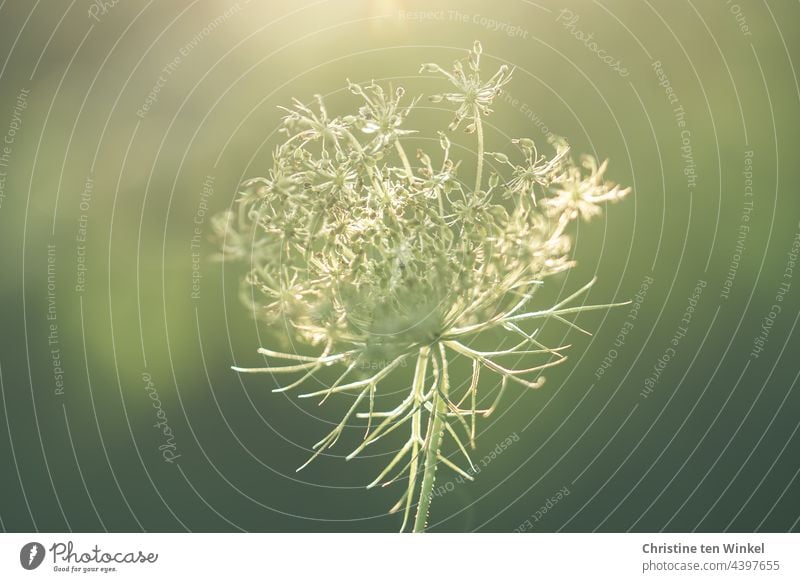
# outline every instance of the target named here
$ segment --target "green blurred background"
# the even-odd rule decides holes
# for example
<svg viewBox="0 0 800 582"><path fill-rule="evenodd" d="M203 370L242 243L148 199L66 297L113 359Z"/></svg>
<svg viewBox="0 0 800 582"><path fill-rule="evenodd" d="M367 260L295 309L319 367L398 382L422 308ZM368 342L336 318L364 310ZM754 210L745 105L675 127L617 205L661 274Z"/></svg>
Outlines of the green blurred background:
<svg viewBox="0 0 800 582"><path fill-rule="evenodd" d="M317 404L271 393L274 378L236 375L230 365L259 365L257 346L288 347L281 332L256 323L237 298L242 267L211 262L210 216L230 206L240 180L267 172L281 114L277 106L322 92L337 113L351 103L344 79L392 81L413 94L442 90L443 85L417 75L419 62L450 63L481 39L487 66L516 65L515 77L489 121L487 149L509 151L508 137L529 136L543 144L548 131L567 137L575 151L611 158L609 177L633 188L632 196L577 232L576 269L550 281L547 298L564 297L598 274L589 303L631 300L652 279L634 322L627 308L581 315L577 323L595 332L591 338L550 322L544 332L552 342L573 343L568 363L549 372L547 385L537 392L510 391L498 414L479 425L477 482L459 485L442 469L431 515L433 531L798 531L800 458L797 323L800 274L790 255L800 230L798 105L799 7L795 2L412 1L408 0L289 2L46 2L0 2L0 155L0 231L3 241L0 370L0 525L6 531L397 531L399 518L386 513L403 486L364 491L393 447L352 462L333 455L295 473L347 400ZM698 280L706 283L688 327L650 393L644 389L674 337ZM449 121L447 113L423 109L417 119ZM491 459L495 446L511 436L513 444ZM613 343L627 321L634 323L622 343ZM683 107L686 133L678 124L675 107ZM165 449L164 423L175 435ZM359 435L337 448L344 455ZM657 68L668 78L673 104ZM313 384L330 381L332 369Z"/></svg>

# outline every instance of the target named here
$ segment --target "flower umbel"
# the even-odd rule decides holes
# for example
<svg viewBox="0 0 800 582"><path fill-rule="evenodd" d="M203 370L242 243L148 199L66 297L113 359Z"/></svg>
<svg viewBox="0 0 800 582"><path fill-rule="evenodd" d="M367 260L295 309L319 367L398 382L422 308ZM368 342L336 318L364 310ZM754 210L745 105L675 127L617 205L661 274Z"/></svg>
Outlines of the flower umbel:
<svg viewBox="0 0 800 582"><path fill-rule="evenodd" d="M438 65L433 63L426 63L421 66L420 72L438 73L448 79L458 90L454 92L432 95L429 99L434 102L445 100L459 105L449 129L455 131L465 119L469 124L466 130L469 134L477 129L475 124L479 116L487 116L492 112L490 106L495 98L500 94L502 87L510 81L512 72L507 65L502 65L494 75L487 81L482 80L480 74L480 59L482 52L481 44L476 41L467 61L468 73L464 69L462 61L456 61L453 66L452 72L448 72Z"/></svg>
<svg viewBox="0 0 800 582"><path fill-rule="evenodd" d="M404 90L349 82L350 92L361 100L354 113L332 117L319 96L312 107L296 100L283 119L284 140L274 151L272 167L265 176L244 182L234 209L216 218L213 224L224 258L249 262L241 297L257 316L270 323L282 322L293 338L318 350L318 355L304 355L261 348L257 351L269 360L264 368L233 368L244 373L288 374L292 378L275 392L301 389L314 374L330 366L340 366L341 374L325 388L299 394L324 401L334 395L349 395L352 402L340 422L314 446L314 453L303 467L336 444L346 427L361 424L365 438L345 456L351 460L394 431L404 431L408 438L368 487L404 481L404 490L393 510L403 512L402 528L425 531L438 463L471 480L469 448L475 448L477 418L492 415L509 385L538 389L545 382L541 371L565 361L565 346L548 346L538 339L537 325L549 319L580 330L567 316L614 305L575 305L594 281L552 306L532 308L546 277L572 268L570 223L599 215L604 204L621 199L630 191L604 179L607 163L585 156L576 165L564 140L555 140L553 155L541 154L532 140L522 137L513 140L515 153L485 153L482 121L513 73L503 64L487 82L481 79L481 47L477 42L464 62L456 62L451 73L434 64L423 65L423 71L440 74L457 88L432 99L456 105L450 131L467 122L466 131L477 135L474 187L465 186L458 173L467 164L454 159L449 136L437 131L435 152L417 151L413 167L405 147L418 133L404 127L418 100L406 100ZM512 347L486 351L475 347L482 334L493 329L514 340ZM471 363L471 380L463 387L451 381L451 361L462 357ZM395 386L409 386L396 404L379 410L388 385ZM524 369L505 363L522 356L537 362ZM462 464L441 450L444 441L452 441ZM482 178L487 157L496 162L485 185Z"/></svg>

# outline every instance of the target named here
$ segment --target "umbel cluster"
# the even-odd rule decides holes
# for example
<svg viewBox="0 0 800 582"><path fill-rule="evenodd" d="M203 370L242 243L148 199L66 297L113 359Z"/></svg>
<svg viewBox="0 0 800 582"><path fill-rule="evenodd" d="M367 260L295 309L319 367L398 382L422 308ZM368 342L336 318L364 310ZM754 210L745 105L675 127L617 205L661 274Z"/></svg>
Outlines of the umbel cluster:
<svg viewBox="0 0 800 582"><path fill-rule="evenodd" d="M425 530L437 465L441 464L471 479L468 447L474 447L477 417L492 414L508 384L537 389L543 383L542 370L564 361L563 346L546 346L536 338L538 328L547 318L577 328L567 315L609 306L574 304L592 283L553 305L534 308L537 292L548 277L572 268L570 224L599 216L605 203L620 200L630 191L605 179L606 163L585 155L575 161L565 140L552 138L548 154L523 135L506 144L507 153L485 150L483 121L514 71L504 63L488 79L482 75L482 46L478 43L448 70L430 62L420 68L450 88L427 97L434 107L451 109L450 122L440 130L408 123L421 99L376 83L347 83L356 105L350 113L333 114L318 95L309 105L296 100L283 116L282 135L266 175L243 182L234 208L213 221L223 258L246 264L241 297L257 317L288 332L290 340L317 349L316 353L288 353L260 347L267 366L236 371L296 375L274 391L301 389L312 376L327 366L338 366L342 374L326 388L300 394L325 400L332 395L346 394L351 404L341 421L315 445L312 460L335 445L346 426L360 426L364 439L345 458L351 459L390 433L401 431L408 437L371 485L402 482L403 493L392 511L402 511L404 529L415 506L414 531ZM451 386L449 366L452 358L467 358L472 368L471 381ZM511 347L493 351L479 351L475 339L488 331L503 333ZM448 134L461 129L474 137L474 150L464 159L459 158ZM402 400L384 410L376 398L407 385ZM461 463L442 451L443 440L451 440ZM521 369L507 363L525 359L534 363ZM411 151L410 142L437 145Z"/></svg>

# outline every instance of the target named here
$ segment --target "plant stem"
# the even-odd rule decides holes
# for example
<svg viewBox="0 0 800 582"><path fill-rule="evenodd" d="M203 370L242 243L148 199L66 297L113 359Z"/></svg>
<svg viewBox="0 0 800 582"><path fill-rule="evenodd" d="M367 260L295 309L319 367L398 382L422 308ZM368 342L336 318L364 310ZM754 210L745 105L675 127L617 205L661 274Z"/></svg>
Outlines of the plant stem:
<svg viewBox="0 0 800 582"><path fill-rule="evenodd" d="M418 533L425 532L435 480L435 475L444 429L444 425L447 412L446 400L449 389L449 382L446 357L444 351L444 346L439 344L442 360L441 389L434 392L430 422L431 423L429 438L426 444L426 455L422 481L413 532Z"/></svg>
<svg viewBox="0 0 800 582"><path fill-rule="evenodd" d="M474 196L477 197L481 189L482 173L484 162L484 141L482 125L480 114L476 109L475 114L475 122L478 144L478 160L476 174L476 179L474 191Z"/></svg>
<svg viewBox="0 0 800 582"><path fill-rule="evenodd" d="M385 197L386 193L381 184L380 175L376 176L376 170L373 166L368 171L372 184L377 193L382 193ZM347 131L346 133L357 152L363 157L366 158L366 153L358 140L351 132Z"/></svg>
<svg viewBox="0 0 800 582"><path fill-rule="evenodd" d="M430 353L430 346L425 345L420 348L417 360L412 389L413 402L416 410L411 418L411 440L412 444L411 459L409 466L409 479L405 502L404 516L401 531L404 531L410 514L416 483L419 461L419 447L422 442L421 431L425 377Z"/></svg>
<svg viewBox="0 0 800 582"><path fill-rule="evenodd" d="M408 158L404 149L399 140L395 141L395 146L398 154L403 164L405 172L406 172L409 182L413 184L414 179L414 175Z"/></svg>

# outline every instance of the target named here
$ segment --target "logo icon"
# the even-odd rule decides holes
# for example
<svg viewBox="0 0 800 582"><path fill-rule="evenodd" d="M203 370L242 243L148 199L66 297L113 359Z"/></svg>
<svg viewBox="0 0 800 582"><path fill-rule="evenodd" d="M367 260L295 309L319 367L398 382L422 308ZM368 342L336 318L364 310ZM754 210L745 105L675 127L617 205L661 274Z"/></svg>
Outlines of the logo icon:
<svg viewBox="0 0 800 582"><path fill-rule="evenodd" d="M32 570L41 565L45 557L45 549L43 545L37 542L30 542L23 546L20 552L20 562L23 568L27 570Z"/></svg>

